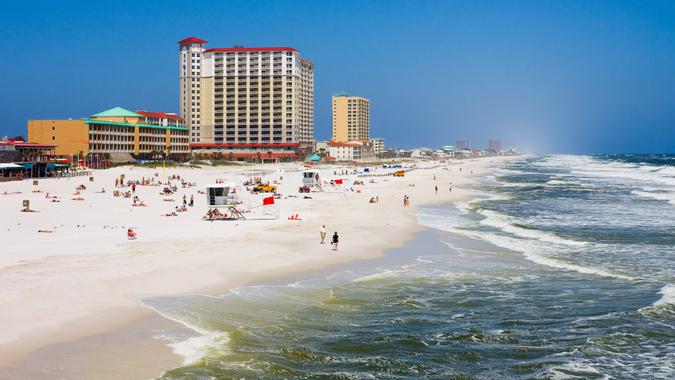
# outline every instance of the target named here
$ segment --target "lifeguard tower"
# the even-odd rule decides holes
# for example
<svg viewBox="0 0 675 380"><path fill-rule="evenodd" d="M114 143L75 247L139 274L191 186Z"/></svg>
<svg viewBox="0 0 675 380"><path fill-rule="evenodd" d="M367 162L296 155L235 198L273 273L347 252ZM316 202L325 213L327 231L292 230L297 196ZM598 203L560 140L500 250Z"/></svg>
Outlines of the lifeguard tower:
<svg viewBox="0 0 675 380"><path fill-rule="evenodd" d="M312 191L318 192L319 191L323 191L323 188L320 177L318 172L313 170L306 170L302 172L303 178L303 187L305 187Z"/></svg>
<svg viewBox="0 0 675 380"><path fill-rule="evenodd" d="M206 186L207 205L211 215L211 210L216 210L217 219L228 220L246 219L239 207L240 203L236 191L236 184L229 182L225 182ZM212 216L209 220L215 220ZM218 210L223 208L224 212Z"/></svg>

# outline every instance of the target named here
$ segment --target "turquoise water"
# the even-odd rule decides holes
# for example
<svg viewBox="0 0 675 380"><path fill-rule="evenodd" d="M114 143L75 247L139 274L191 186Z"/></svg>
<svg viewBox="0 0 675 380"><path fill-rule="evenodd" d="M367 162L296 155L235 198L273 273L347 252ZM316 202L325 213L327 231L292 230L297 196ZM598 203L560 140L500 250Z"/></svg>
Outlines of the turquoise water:
<svg viewBox="0 0 675 380"><path fill-rule="evenodd" d="M195 295L146 299L147 306L189 328L189 332L168 331L161 337L185 358L185 365L162 374L164 379L195 378L305 378L309 379L488 378L675 378L675 233L675 173L667 161L651 162L634 157L549 156L522 160L506 165L476 188L483 198L478 202L420 209L419 222L431 228L400 249L391 252L388 259L373 262L289 283L242 287L219 297Z"/></svg>

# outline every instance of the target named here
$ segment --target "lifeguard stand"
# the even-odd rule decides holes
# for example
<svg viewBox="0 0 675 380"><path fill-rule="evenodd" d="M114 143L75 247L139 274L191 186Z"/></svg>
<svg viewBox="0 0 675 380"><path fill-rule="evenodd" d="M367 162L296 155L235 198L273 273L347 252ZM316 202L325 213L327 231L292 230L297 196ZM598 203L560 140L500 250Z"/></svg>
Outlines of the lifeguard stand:
<svg viewBox="0 0 675 380"><path fill-rule="evenodd" d="M307 170L302 172L303 178L303 186L308 186L310 189L310 191L323 191L323 188L319 174L317 171Z"/></svg>
<svg viewBox="0 0 675 380"><path fill-rule="evenodd" d="M246 219L239 207L241 203L238 198L236 191L236 184L229 182L224 183L208 185L207 184L206 189L207 205L209 209L226 209L227 211L228 219Z"/></svg>

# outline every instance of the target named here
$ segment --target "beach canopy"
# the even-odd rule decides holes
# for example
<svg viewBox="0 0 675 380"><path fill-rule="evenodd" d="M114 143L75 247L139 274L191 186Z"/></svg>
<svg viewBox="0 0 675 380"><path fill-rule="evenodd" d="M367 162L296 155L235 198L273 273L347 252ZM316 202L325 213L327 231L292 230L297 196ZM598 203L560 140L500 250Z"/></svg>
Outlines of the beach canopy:
<svg viewBox="0 0 675 380"><path fill-rule="evenodd" d="M0 169L23 169L23 166L12 163L0 163Z"/></svg>
<svg viewBox="0 0 675 380"><path fill-rule="evenodd" d="M321 157L317 154L316 153L311 156L311 161L320 161L321 159Z"/></svg>

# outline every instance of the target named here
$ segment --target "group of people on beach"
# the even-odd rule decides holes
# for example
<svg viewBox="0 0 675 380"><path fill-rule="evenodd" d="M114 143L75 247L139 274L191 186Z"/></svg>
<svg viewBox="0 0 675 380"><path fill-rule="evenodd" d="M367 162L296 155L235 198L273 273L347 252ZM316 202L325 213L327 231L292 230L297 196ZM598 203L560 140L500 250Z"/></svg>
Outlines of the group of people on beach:
<svg viewBox="0 0 675 380"><path fill-rule="evenodd" d="M337 251L338 248L339 238L337 231L335 231L333 235L331 240L332 250ZM325 239L327 235L327 233L325 225L322 225L321 229L320 230L320 244L325 244Z"/></svg>

